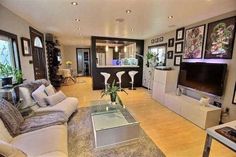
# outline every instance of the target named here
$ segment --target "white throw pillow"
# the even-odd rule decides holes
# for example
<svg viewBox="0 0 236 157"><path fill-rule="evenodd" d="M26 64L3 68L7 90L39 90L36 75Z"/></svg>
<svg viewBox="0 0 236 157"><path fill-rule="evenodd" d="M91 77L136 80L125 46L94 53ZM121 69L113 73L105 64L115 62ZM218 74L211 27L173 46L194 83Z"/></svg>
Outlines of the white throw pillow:
<svg viewBox="0 0 236 157"><path fill-rule="evenodd" d="M48 96L54 95L55 94L55 90L53 86L51 84L45 88L45 91Z"/></svg>
<svg viewBox="0 0 236 157"><path fill-rule="evenodd" d="M0 154L7 157L27 157L27 155L19 149L15 147L11 144L7 143L3 141L0 141Z"/></svg>
<svg viewBox="0 0 236 157"><path fill-rule="evenodd" d="M52 106L57 104L64 100L66 98L65 94L61 91L58 92L51 96L46 97L45 99L48 104Z"/></svg>
<svg viewBox="0 0 236 157"><path fill-rule="evenodd" d="M45 100L45 99L47 96L45 92L44 93L45 87L46 86L42 85L32 93L32 96L36 102L37 102L39 106L44 107L48 106L47 105L46 101Z"/></svg>

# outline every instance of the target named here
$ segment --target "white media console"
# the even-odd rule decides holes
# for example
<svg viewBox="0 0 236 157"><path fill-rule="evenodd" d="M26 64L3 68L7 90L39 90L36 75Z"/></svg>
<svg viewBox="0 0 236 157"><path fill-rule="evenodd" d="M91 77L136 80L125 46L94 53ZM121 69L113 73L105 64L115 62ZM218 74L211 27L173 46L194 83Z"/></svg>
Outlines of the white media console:
<svg viewBox="0 0 236 157"><path fill-rule="evenodd" d="M154 73L154 78L153 87L152 98L156 100L171 110L192 122L198 126L204 129L214 126L219 125L221 110L220 108L214 106L209 104L208 107L202 106L199 101L195 99L185 95L177 96L175 91L176 91L178 75L178 71L176 70L165 71L161 70L155 70Z"/></svg>

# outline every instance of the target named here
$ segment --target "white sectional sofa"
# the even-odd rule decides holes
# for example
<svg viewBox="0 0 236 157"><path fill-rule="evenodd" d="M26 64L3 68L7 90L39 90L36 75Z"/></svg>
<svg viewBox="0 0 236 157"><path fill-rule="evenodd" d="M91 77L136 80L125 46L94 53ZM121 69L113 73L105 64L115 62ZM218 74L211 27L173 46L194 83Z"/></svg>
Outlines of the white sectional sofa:
<svg viewBox="0 0 236 157"><path fill-rule="evenodd" d="M68 157L67 142L67 125L57 125L48 127L38 130L19 135L15 137L12 137L9 133L0 118L0 140L1 140L10 144L14 147L17 148L27 154L28 157Z"/></svg>

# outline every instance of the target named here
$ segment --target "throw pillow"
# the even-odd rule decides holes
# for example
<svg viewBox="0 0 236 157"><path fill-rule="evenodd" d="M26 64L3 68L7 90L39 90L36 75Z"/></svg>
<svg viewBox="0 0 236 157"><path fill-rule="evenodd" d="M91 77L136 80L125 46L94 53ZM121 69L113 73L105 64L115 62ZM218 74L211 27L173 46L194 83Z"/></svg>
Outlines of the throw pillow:
<svg viewBox="0 0 236 157"><path fill-rule="evenodd" d="M45 99L47 96L45 92L44 93L45 87L45 85L41 85L40 87L35 90L32 94L32 96L36 102L37 102L39 106L44 107L48 106L47 105L46 101L45 100Z"/></svg>
<svg viewBox="0 0 236 157"><path fill-rule="evenodd" d="M17 109L16 107L15 107L10 103L3 99L0 99L0 117L8 130L12 136L19 134L19 130L20 126L24 121L24 119L21 114Z"/></svg>
<svg viewBox="0 0 236 157"><path fill-rule="evenodd" d="M21 100L22 98L24 106L29 106L33 104L33 102L29 89L25 87L19 87L19 95Z"/></svg>
<svg viewBox="0 0 236 157"><path fill-rule="evenodd" d="M45 91L48 96L54 95L55 93L55 89L51 84L45 88Z"/></svg>
<svg viewBox="0 0 236 157"><path fill-rule="evenodd" d="M15 147L11 144L7 143L3 141L0 141L0 153L2 156L9 157L27 157L27 156L24 152L19 149Z"/></svg>
<svg viewBox="0 0 236 157"><path fill-rule="evenodd" d="M61 91L58 92L51 96L46 97L45 100L46 100L48 104L52 106L57 104L64 100L66 98L65 94Z"/></svg>

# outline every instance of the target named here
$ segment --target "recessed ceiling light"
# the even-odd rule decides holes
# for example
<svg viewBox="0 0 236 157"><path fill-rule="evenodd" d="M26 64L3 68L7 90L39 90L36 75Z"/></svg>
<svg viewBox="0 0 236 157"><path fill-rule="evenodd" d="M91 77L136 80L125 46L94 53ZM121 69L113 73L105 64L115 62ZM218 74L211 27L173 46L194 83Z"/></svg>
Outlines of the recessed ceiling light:
<svg viewBox="0 0 236 157"><path fill-rule="evenodd" d="M70 2L72 3L70 4L75 6L79 4L76 2Z"/></svg>
<svg viewBox="0 0 236 157"><path fill-rule="evenodd" d="M79 19L75 19L75 21L79 22L81 20Z"/></svg>
<svg viewBox="0 0 236 157"><path fill-rule="evenodd" d="M174 17L172 16L168 16L169 19L172 19Z"/></svg>
<svg viewBox="0 0 236 157"><path fill-rule="evenodd" d="M81 30L80 26L79 28L78 26L78 30Z"/></svg>
<svg viewBox="0 0 236 157"><path fill-rule="evenodd" d="M126 10L126 13L129 14L133 11L130 10Z"/></svg>

